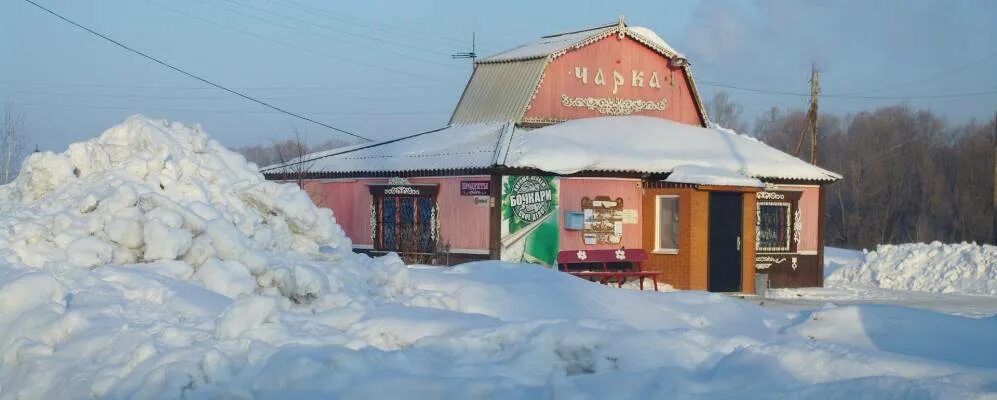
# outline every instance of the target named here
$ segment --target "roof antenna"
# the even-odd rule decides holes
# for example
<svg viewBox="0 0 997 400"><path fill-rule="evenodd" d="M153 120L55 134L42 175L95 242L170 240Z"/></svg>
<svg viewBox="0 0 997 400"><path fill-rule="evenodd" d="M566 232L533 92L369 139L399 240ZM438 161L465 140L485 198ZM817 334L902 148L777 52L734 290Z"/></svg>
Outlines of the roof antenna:
<svg viewBox="0 0 997 400"><path fill-rule="evenodd" d="M458 52L450 55L454 59L472 59L472 66L477 56L476 52L475 37L474 31L472 34L471 52Z"/></svg>

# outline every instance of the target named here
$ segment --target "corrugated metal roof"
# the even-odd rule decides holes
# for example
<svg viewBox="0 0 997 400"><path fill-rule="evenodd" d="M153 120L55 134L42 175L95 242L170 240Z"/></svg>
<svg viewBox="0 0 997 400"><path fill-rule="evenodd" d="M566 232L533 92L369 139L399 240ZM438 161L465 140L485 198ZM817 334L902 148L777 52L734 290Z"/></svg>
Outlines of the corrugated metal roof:
<svg viewBox="0 0 997 400"><path fill-rule="evenodd" d="M328 150L309 154L285 164L272 165L261 169L264 173L275 174L299 169L308 173L343 172L415 171L420 170L446 170L491 167L494 163L494 157L501 137L511 123L504 124L479 124L447 127L410 136L371 144L365 144Z"/></svg>
<svg viewBox="0 0 997 400"><path fill-rule="evenodd" d="M444 171L500 167L534 169L565 175L582 172L637 173L672 173L675 168L685 166L716 168L749 177L831 182L840 179L841 175L809 164L752 138L723 129L703 128L648 116L621 116L579 119L532 130L517 128L511 123L500 123L454 126L379 143L367 144L310 154L295 162L305 164L307 173L338 173ZM262 169L265 173L278 174L286 170L286 166L277 165Z"/></svg>
<svg viewBox="0 0 997 400"><path fill-rule="evenodd" d="M473 74L450 120L452 125L517 121L521 118L539 83L547 62L546 58L535 59L512 62L476 64Z"/></svg>

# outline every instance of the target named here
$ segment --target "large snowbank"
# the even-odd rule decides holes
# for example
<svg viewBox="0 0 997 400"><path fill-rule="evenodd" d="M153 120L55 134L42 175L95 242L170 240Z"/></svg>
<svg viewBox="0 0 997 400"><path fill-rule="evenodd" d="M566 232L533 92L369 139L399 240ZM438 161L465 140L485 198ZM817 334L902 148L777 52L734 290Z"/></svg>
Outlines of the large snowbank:
<svg viewBox="0 0 997 400"><path fill-rule="evenodd" d="M944 244L937 241L929 244L919 243L895 245L879 245L875 251L866 253L863 262L843 266L830 273L825 282L830 286L872 286L890 289L951 293L990 295L997 295L997 246L966 243L956 244Z"/></svg>
<svg viewBox="0 0 997 400"><path fill-rule="evenodd" d="M533 265L483 262L448 268L405 268L394 255L375 259L353 254L329 212L315 208L295 186L264 182L243 159L206 138L199 129L135 116L96 139L71 146L67 153L32 155L17 181L0 192L0 399L97 398L545 398L770 398L774 397L963 398L985 394L997 385L997 359L992 346L949 354L927 334L934 323L953 326L943 334L947 343L980 343L997 334L995 319L947 319L890 308L844 307L810 315L769 310L722 295L690 292L661 293L618 290ZM907 344L890 343L890 332L903 328ZM890 322L870 325L866 315Z"/></svg>

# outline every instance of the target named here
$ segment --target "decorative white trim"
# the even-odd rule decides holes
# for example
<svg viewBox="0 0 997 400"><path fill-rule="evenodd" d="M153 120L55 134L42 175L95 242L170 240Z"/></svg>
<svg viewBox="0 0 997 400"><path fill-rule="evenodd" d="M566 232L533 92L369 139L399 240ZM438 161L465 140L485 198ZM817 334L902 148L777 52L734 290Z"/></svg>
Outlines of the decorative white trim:
<svg viewBox="0 0 997 400"><path fill-rule="evenodd" d="M801 236L802 227L802 223L801 212L799 208L797 208L794 213L793 234L793 239L796 244L799 245Z"/></svg>
<svg viewBox="0 0 997 400"><path fill-rule="evenodd" d="M383 193L386 195L419 195L422 193L418 190L407 186L397 186L385 189Z"/></svg>
<svg viewBox="0 0 997 400"><path fill-rule="evenodd" d="M370 228L370 238L373 243L376 239L377 222L376 215L376 207L373 200L370 206L370 216L369 220Z"/></svg>
<svg viewBox="0 0 997 400"><path fill-rule="evenodd" d="M665 111L668 106L668 101L666 97L657 102L640 99L623 99L615 97L605 98L581 97L570 97L566 95L561 95L561 104L566 107L586 108L604 114L617 116L620 115L628 115L647 110Z"/></svg>
<svg viewBox="0 0 997 400"><path fill-rule="evenodd" d="M818 255L818 251L814 250L801 250L803 251L798 251L797 254L802 255L811 255L815 256Z"/></svg>
<svg viewBox="0 0 997 400"><path fill-rule="evenodd" d="M655 223L654 238L654 249L651 253L660 254L678 254L678 248L659 248L660 240L660 223L661 219L660 214L660 198L672 198L676 199L676 211L678 211L678 207L679 195L656 195L654 200L655 214L654 225ZM679 237L675 237L676 246L679 246Z"/></svg>
<svg viewBox="0 0 997 400"><path fill-rule="evenodd" d="M756 198L766 200L785 200L785 195L780 193L776 193L767 191L756 192Z"/></svg>
<svg viewBox="0 0 997 400"><path fill-rule="evenodd" d="M411 185L410 181L406 178L402 177L392 177L388 179L388 184L391 185Z"/></svg>

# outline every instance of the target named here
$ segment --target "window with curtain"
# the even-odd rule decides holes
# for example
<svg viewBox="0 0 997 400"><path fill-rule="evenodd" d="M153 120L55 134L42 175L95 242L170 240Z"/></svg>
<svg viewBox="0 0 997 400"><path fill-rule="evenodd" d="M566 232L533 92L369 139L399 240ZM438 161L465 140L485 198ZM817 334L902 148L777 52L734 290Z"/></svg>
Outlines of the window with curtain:
<svg viewBox="0 0 997 400"><path fill-rule="evenodd" d="M427 196L394 196L386 195L374 197L375 238L374 245L375 250L393 251L407 253L428 253L433 251L436 243L434 227L436 215L435 210L435 199Z"/></svg>
<svg viewBox="0 0 997 400"><path fill-rule="evenodd" d="M764 251L774 252L791 250L790 241L791 233L790 229L791 225L791 204L787 202L760 202L758 206L757 241L757 250Z"/></svg>
<svg viewBox="0 0 997 400"><path fill-rule="evenodd" d="M656 217L655 246L654 252L678 252L679 216L679 209L678 196L666 196L656 196Z"/></svg>

